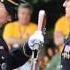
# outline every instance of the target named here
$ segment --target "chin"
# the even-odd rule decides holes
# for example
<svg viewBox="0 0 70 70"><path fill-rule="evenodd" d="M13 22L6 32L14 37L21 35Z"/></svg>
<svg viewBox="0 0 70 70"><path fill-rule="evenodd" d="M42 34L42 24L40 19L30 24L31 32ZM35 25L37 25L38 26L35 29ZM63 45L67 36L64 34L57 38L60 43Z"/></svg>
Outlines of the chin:
<svg viewBox="0 0 70 70"><path fill-rule="evenodd" d="M29 23L22 23L23 25L27 25Z"/></svg>
<svg viewBox="0 0 70 70"><path fill-rule="evenodd" d="M70 21L70 15L68 14L66 14L67 19Z"/></svg>
<svg viewBox="0 0 70 70"><path fill-rule="evenodd" d="M55 45L58 46L62 43L59 42L55 42Z"/></svg>

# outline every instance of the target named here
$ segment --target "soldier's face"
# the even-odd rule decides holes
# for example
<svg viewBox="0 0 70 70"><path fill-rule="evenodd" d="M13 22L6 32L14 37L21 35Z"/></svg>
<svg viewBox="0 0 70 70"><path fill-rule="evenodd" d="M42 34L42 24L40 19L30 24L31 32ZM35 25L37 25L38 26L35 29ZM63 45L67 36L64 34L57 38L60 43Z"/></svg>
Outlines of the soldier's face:
<svg viewBox="0 0 70 70"><path fill-rule="evenodd" d="M0 4L0 24L2 24L6 22L7 16L7 12L3 4L1 2Z"/></svg>
<svg viewBox="0 0 70 70"><path fill-rule="evenodd" d="M8 23L6 22L11 20L11 19L3 3L0 2L0 27L4 25L2 24Z"/></svg>
<svg viewBox="0 0 70 70"><path fill-rule="evenodd" d="M65 0L65 1L63 5L65 8L66 13L66 17L70 20L70 0Z"/></svg>

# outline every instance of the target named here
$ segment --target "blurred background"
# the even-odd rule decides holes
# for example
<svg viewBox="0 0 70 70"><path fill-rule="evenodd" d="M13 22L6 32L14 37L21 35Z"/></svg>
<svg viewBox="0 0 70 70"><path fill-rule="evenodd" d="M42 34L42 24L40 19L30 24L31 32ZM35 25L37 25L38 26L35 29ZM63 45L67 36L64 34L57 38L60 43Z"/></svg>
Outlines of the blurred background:
<svg viewBox="0 0 70 70"><path fill-rule="evenodd" d="M64 7L63 6L64 0L26 0L26 1L31 3L33 6L34 12L33 16L32 21L37 23L38 18L37 20L38 16L38 14L39 10L44 9L46 11L47 17L46 15L47 21L47 29L50 30L54 28L54 25L57 20L58 19L65 14Z"/></svg>
<svg viewBox="0 0 70 70"><path fill-rule="evenodd" d="M47 65L48 64L52 64L50 63L49 63L55 54L57 54L59 51L56 47L53 41L53 34L55 26L55 24L57 21L58 20L63 16L65 15L65 10L63 6L64 0L25 0L25 1L30 3L33 7L33 12L31 20L33 22L36 24L38 23L38 16L39 10L45 10L47 15L46 18L47 19L46 28L47 36L50 40L48 44L45 44L45 46L47 46L44 51L46 55L43 55L45 56L39 59L39 64L41 69L39 70L44 70L44 69ZM50 69L45 69L48 70ZM51 68L50 70L52 70ZM56 61L57 63L57 60Z"/></svg>

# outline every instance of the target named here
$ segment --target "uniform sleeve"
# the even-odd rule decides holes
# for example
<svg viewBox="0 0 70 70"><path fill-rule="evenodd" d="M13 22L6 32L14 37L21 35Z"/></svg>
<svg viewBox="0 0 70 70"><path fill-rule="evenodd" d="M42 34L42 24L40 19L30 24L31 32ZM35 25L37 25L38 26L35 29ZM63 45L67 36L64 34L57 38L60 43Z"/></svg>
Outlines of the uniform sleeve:
<svg viewBox="0 0 70 70"><path fill-rule="evenodd" d="M0 38L0 46L3 46L6 51L8 52L8 47L6 43L3 39L4 38Z"/></svg>
<svg viewBox="0 0 70 70"><path fill-rule="evenodd" d="M15 69L23 65L27 62L30 57L27 57L24 53L24 52L23 48L14 48L16 49L12 49L10 52L10 56L9 59L11 60L7 61L11 64L9 64L12 69ZM27 43L26 42L25 48L27 49L25 50L27 55L31 56L32 52Z"/></svg>

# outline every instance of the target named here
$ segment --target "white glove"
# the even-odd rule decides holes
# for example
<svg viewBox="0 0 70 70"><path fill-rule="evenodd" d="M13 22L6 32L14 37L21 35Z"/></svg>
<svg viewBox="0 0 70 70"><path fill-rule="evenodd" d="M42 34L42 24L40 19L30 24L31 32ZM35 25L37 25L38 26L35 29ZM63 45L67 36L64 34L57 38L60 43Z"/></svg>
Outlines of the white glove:
<svg viewBox="0 0 70 70"><path fill-rule="evenodd" d="M43 31L36 31L29 39L28 44L31 50L33 50L33 48L37 48L36 49L40 47L34 47L35 44L39 44L39 45L43 43L44 43L44 38L42 32Z"/></svg>

